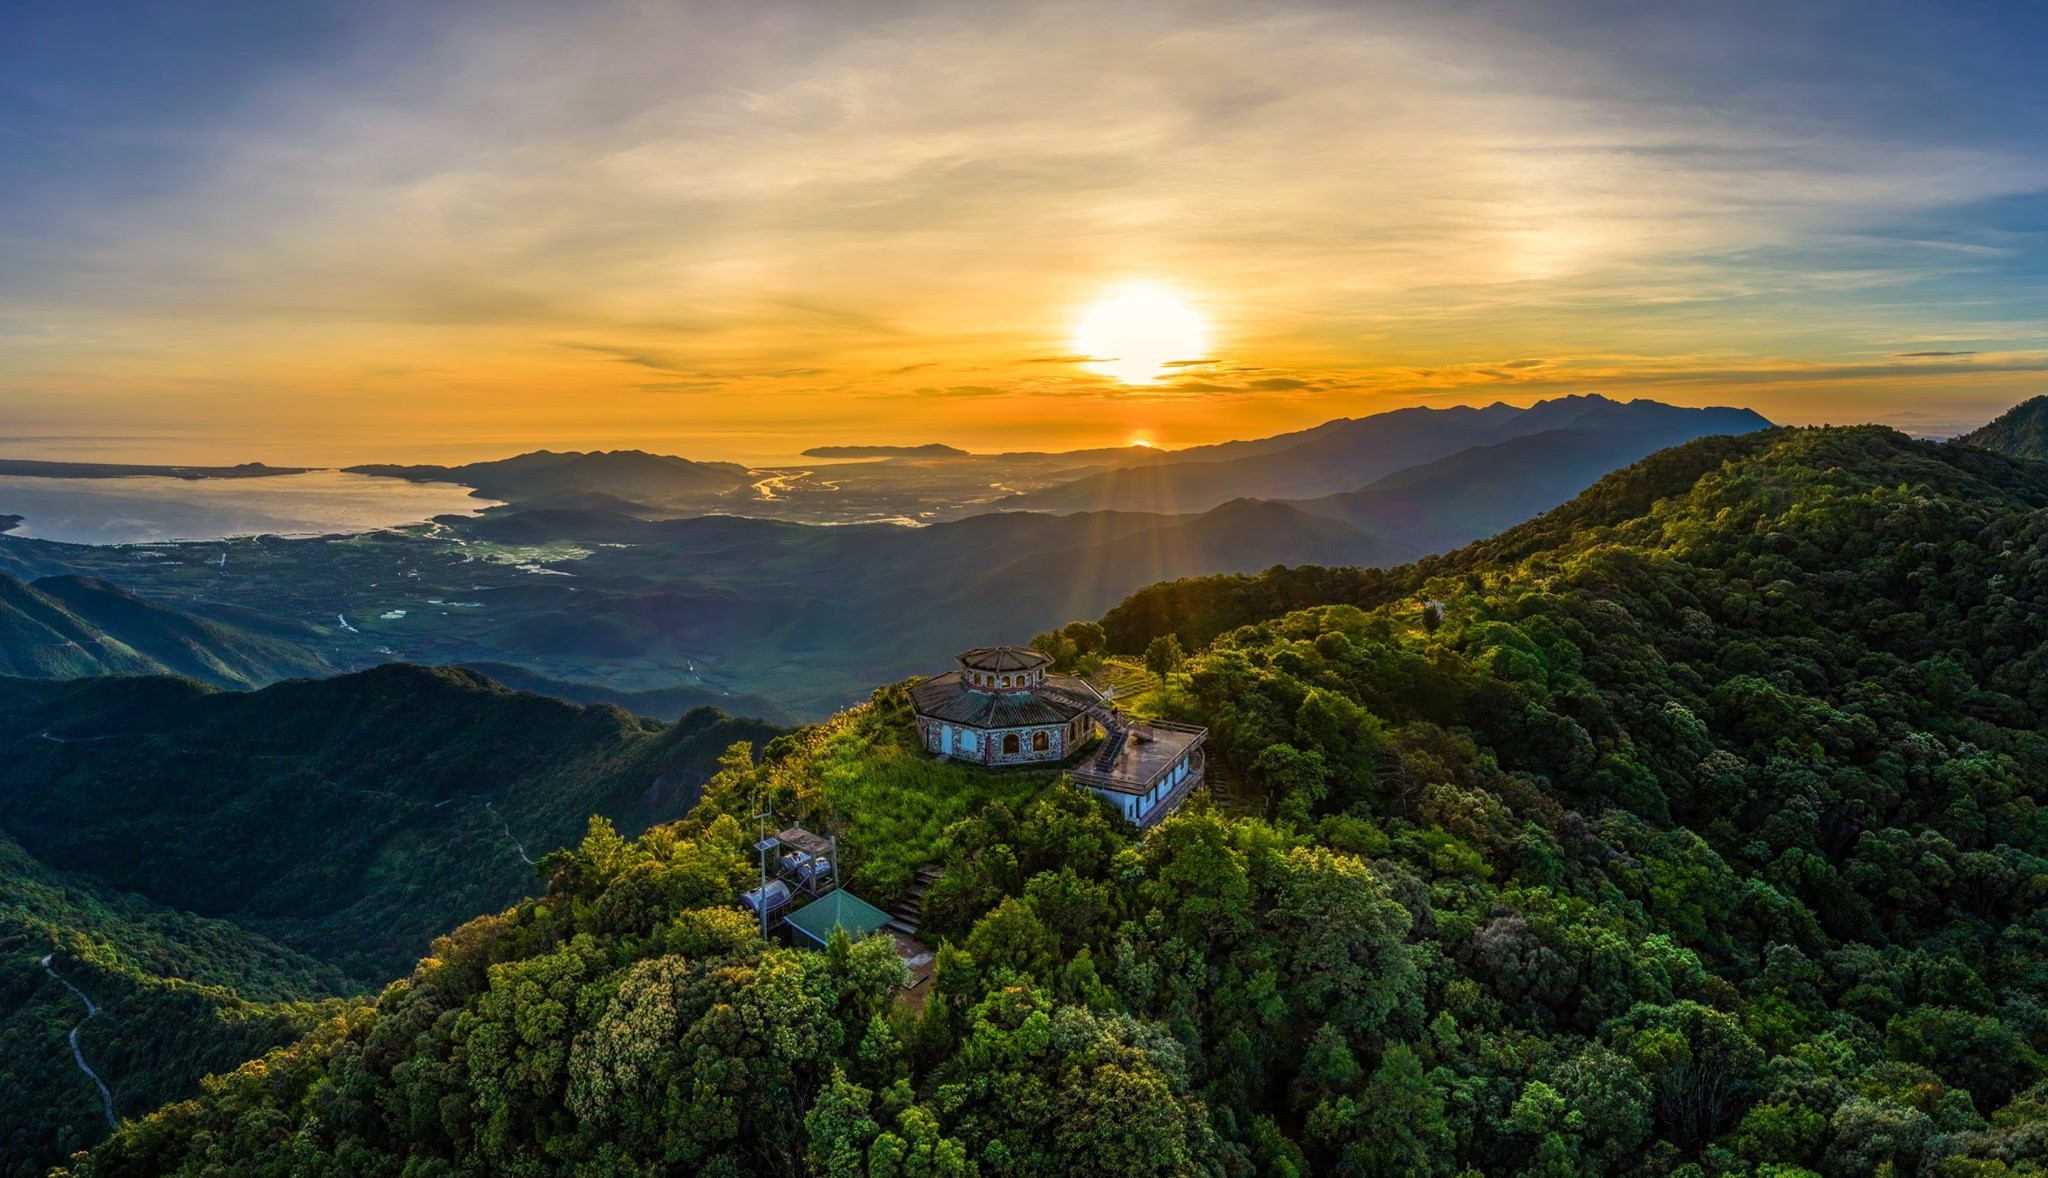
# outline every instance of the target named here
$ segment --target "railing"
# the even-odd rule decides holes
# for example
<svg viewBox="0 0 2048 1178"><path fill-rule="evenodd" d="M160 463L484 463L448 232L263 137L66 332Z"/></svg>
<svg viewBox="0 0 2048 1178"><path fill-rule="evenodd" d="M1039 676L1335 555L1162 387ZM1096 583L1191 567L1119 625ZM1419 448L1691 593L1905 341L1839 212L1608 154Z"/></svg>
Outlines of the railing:
<svg viewBox="0 0 2048 1178"><path fill-rule="evenodd" d="M1137 818L1137 826L1148 826L1168 812L1175 808L1203 783L1205 772L1205 756L1198 745L1189 755L1187 772L1183 780Z"/></svg>
<svg viewBox="0 0 2048 1178"><path fill-rule="evenodd" d="M1086 786L1116 789L1120 792L1141 794L1148 791L1173 770L1171 765L1163 768L1152 779L1141 781L1115 778L1109 771L1122 747L1122 739L1134 735L1133 729L1126 729L1115 733L1087 766L1073 768L1068 774L1071 779ZM1186 754L1188 769L1185 780L1197 780L1204 774L1205 754L1201 743L1198 739ZM1200 727L1144 720L1143 725L1203 736L1207 730ZM1185 792L1177 789L1173 793Z"/></svg>

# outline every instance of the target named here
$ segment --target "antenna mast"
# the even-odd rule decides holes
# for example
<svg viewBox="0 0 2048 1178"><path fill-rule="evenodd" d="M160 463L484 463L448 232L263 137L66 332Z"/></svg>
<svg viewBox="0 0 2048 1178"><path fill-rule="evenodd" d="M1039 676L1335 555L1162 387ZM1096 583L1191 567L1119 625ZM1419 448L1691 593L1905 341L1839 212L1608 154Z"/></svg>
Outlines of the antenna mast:
<svg viewBox="0 0 2048 1178"><path fill-rule="evenodd" d="M757 895L762 937L765 942L769 934L769 904L766 889L767 881L767 865L769 850L766 846L766 821L772 814L772 797L767 809L755 815L759 826L759 836L756 849L760 867L760 886Z"/></svg>

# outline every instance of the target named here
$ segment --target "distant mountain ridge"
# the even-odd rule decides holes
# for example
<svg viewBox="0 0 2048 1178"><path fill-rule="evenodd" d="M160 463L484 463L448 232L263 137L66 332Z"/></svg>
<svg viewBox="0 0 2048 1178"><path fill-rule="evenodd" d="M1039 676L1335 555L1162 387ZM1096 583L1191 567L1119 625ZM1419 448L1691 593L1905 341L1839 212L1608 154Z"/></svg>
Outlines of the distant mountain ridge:
<svg viewBox="0 0 2048 1178"><path fill-rule="evenodd" d="M1176 514L1204 511L1235 498L1306 499L1355 491L1399 470L1445 458L1469 447L1493 444L1530 434L1570 428L1635 433L1649 431L1673 444L1699 437L1767 428L1771 423L1753 410L1730 408L1693 409L1644 400L1622 403L1593 393L1550 399L1521 410L1499 403L1485 407L1412 408L1331 423L1303 433L1298 444L1276 447L1277 438L1173 452L1153 463L1091 475L1066 484L999 501L1000 508L1032 510L1137 510Z"/></svg>
<svg viewBox="0 0 2048 1178"><path fill-rule="evenodd" d="M185 480L253 478L269 477L309 473L312 468L294 467L275 467L256 461L227 466L132 464L16 459L0 459L0 475L58 478L122 478L156 476Z"/></svg>
<svg viewBox="0 0 2048 1178"><path fill-rule="evenodd" d="M474 467L476 483L521 482L513 503L475 518L446 516L432 533L269 545L240 578L218 578L191 560L119 561L28 540L0 540L0 567L37 572L84 567L246 630L256 628L250 610L285 620L351 618L351 633L336 638L355 666L391 659L478 667L516 687L668 717L697 702L778 718L821 716L860 697L871 684L942 668L953 651L993 640L1019 641L1076 617L1095 617L1144 584L1219 573L1253 573L1275 565L1388 566L1491 535L1569 499L1614 469L1706 433L1740 433L1764 421L1749 410L1703 410L1585 396L1514 406L1405 409L1266 438L1167 454L1130 455L1121 468L997 503L1008 508L1098 490L1165 499L1158 510L970 510L914 528L872 521L828 526L740 514L746 495L701 499L682 512L562 484L609 471L685 472L693 480L705 466L651 456L532 454ZM77 661L39 674L190 669L187 665ZM896 464L920 476L936 468L975 468L974 456ZM1252 488L1198 511L1169 511L1240 486ZM987 484L992 476L951 474L952 485ZM1274 488L1334 486L1337 492L1279 494Z"/></svg>
<svg viewBox="0 0 2048 1178"><path fill-rule="evenodd" d="M634 503L721 494L746 484L747 468L734 463L697 461L638 450L557 452L541 450L496 460L452 466L368 464L344 468L349 473L466 485L482 496L518 503L559 495L590 494L609 496Z"/></svg>
<svg viewBox="0 0 2048 1178"><path fill-rule="evenodd" d="M1694 440L1690 422L1622 429L1575 428L1548 430L1462 450L1445 458L1399 470L1358 491L1292 502L1307 513L1343 520L1381 536L1411 557L1491 536L1572 499L1611 472L1664 449Z"/></svg>
<svg viewBox="0 0 2048 1178"><path fill-rule="evenodd" d="M941 443L929 443L921 445L828 445L812 447L801 452L803 456L833 458L920 457L970 457L969 451Z"/></svg>

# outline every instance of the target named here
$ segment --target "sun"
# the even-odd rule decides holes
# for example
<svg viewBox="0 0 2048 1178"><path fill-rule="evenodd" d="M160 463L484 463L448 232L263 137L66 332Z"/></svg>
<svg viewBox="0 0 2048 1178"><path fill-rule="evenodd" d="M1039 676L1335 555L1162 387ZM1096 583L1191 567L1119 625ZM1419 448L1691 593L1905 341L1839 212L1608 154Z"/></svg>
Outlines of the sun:
<svg viewBox="0 0 2048 1178"><path fill-rule="evenodd" d="M1191 306L1165 289L1150 283L1134 283L1121 288L1088 308L1078 322L1073 341L1076 349L1090 358L1084 367L1129 385L1157 383L1172 362L1203 359L1208 345L1208 325Z"/></svg>

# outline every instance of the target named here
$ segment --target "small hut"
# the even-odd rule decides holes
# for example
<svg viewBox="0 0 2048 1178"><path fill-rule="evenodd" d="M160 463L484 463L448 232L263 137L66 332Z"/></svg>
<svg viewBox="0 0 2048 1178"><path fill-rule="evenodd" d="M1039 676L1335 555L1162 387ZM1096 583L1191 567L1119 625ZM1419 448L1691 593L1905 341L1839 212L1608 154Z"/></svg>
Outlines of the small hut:
<svg viewBox="0 0 2048 1178"><path fill-rule="evenodd" d="M844 929L850 939L858 940L883 928L891 919L889 915L844 889L838 889L788 915L784 922L800 940L821 948L828 944L835 929Z"/></svg>

